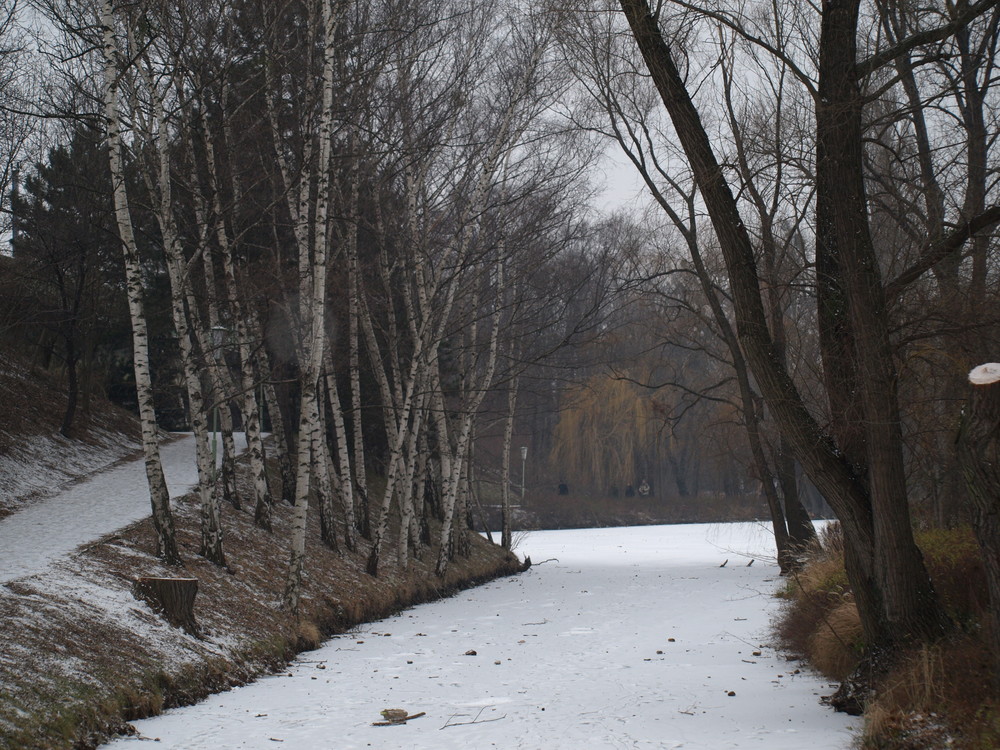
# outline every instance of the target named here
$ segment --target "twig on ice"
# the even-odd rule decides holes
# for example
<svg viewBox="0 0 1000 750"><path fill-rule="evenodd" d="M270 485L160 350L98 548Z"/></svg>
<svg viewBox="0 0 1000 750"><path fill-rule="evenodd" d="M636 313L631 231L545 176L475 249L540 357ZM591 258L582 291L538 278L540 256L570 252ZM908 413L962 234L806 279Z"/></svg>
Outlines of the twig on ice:
<svg viewBox="0 0 1000 750"><path fill-rule="evenodd" d="M483 706L471 721L459 722L453 722L452 719L463 716L468 716L463 714L453 714L440 729L456 726L486 723L497 721L506 718L506 714L499 717L488 719L480 719L481 714L488 708L493 708L493 706Z"/></svg>

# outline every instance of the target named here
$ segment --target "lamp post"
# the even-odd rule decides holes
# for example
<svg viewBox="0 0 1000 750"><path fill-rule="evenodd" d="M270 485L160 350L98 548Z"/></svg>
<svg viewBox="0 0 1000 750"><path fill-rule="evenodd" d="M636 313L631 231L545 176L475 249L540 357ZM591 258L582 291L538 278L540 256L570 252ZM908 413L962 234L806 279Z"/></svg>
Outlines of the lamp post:
<svg viewBox="0 0 1000 750"><path fill-rule="evenodd" d="M522 461L522 475L521 490L522 502L523 504L525 493L525 468L526 464L527 450L528 450L526 446L521 446L520 450Z"/></svg>

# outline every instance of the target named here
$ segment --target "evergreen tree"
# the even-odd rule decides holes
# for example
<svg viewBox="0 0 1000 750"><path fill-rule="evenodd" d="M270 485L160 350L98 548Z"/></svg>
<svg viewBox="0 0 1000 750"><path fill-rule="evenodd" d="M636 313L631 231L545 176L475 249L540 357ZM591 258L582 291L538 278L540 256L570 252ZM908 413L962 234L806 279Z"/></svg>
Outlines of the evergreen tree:
<svg viewBox="0 0 1000 750"><path fill-rule="evenodd" d="M12 242L16 264L33 304L28 322L44 329L41 339L47 365L54 356L66 373L67 402L60 431L68 438L73 430L81 400L85 404L96 378L105 376L113 351L127 345L121 272L117 257L117 240L113 232L113 211L106 155L97 133L82 125L73 131L68 143L50 148L46 161L35 165L34 171L12 195L14 238Z"/></svg>

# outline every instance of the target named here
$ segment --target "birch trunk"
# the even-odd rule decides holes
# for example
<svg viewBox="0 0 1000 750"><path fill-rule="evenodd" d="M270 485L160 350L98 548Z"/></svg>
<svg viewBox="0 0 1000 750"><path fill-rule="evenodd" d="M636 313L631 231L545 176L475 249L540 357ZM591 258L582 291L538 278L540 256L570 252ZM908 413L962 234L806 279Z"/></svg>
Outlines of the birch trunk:
<svg viewBox="0 0 1000 750"><path fill-rule="evenodd" d="M294 505L294 497L295 477L291 462L291 452L285 420L281 410L276 390L271 377L263 377L263 382L266 406L270 417L281 481L281 499L289 505ZM261 370L272 370L264 360L268 357L262 355Z"/></svg>
<svg viewBox="0 0 1000 750"><path fill-rule="evenodd" d="M117 47L114 37L114 16L111 0L104 0L101 6L104 68L103 93L107 132L109 165L114 194L115 217L122 248L126 279L126 286L132 333L133 363L136 384L146 476L150 492L152 519L157 538L157 554L169 565L179 565L181 561L177 548L169 496L160 459L148 355L148 336L144 306L142 277L138 250L131 222L123 161L122 124L118 101L119 82L117 64Z"/></svg>
<svg viewBox="0 0 1000 750"><path fill-rule="evenodd" d="M360 363L359 320L360 312L359 301L361 293L358 259L357 236L358 223L356 220L345 249L348 274L348 317L350 392L350 405L353 451L354 484L358 489L360 523L357 527L364 538L371 539L371 521L367 486L360 376ZM354 216L357 217L357 176L355 173L354 192ZM349 485L351 477L346 475L345 480Z"/></svg>
<svg viewBox="0 0 1000 750"><path fill-rule="evenodd" d="M296 458L296 483L295 506L291 522L290 537L289 564L284 600L285 607L293 612L297 612L301 591L301 585L305 559L305 542L308 513L308 497L312 475L312 446L316 443L314 434L318 421L318 407L316 382L310 385L307 381L304 385L301 399Z"/></svg>
<svg viewBox="0 0 1000 750"><path fill-rule="evenodd" d="M512 526L510 492L510 478L512 441L516 404L518 392L518 378L514 376L508 388L507 412L505 420L502 449L501 490L501 546L507 550L512 550Z"/></svg>
<svg viewBox="0 0 1000 750"><path fill-rule="evenodd" d="M221 467L222 498L236 509L242 508L236 485L236 450L233 435L233 422L229 395L234 391L232 378L225 360L225 350L229 331L221 323L218 300L215 268L211 250L206 241L202 247L201 257L205 277L206 303L208 314L207 329L213 338L206 342L211 345L212 353L207 362L212 391L212 399L217 419L213 418L212 431L214 444L217 432L221 434L223 450ZM207 230L209 217L199 214L199 220ZM189 295L189 309L196 309L193 305L193 290ZM220 341L215 340L217 331L223 334ZM216 220L216 226L221 227L221 221Z"/></svg>
<svg viewBox="0 0 1000 750"><path fill-rule="evenodd" d="M185 304L189 291L189 268L184 259L173 213L169 152L166 121L161 94L156 90L151 76L146 77L154 110L151 124L155 123L156 132L147 133L151 141L155 138L158 172L156 182L147 176L155 204L154 209L163 241L171 290L171 313L178 340L186 387L191 409L191 426L195 436L196 458L199 479L198 488L201 510L201 540L200 555L221 566L226 564L222 541L221 515L214 489L215 466L208 439L206 407L199 369L195 361L192 344L195 333L191 328ZM207 350L202 340L202 351Z"/></svg>
<svg viewBox="0 0 1000 750"><path fill-rule="evenodd" d="M339 552L333 497L338 490L332 465L332 461L326 436L324 411L322 402L323 396L319 394L319 427L314 433L314 441L311 447L312 465L311 472L317 479L315 486L319 503L321 536L321 540L331 551Z"/></svg>
<svg viewBox="0 0 1000 750"><path fill-rule="evenodd" d="M302 372L302 403L300 412L295 503L285 604L293 613L298 611L304 565L306 523L313 462L311 449L319 438L318 384L324 355L328 244L330 235L329 218L331 191L331 161L336 50L337 17L332 0L322 0L323 30L323 52L322 107L318 133L317 163L315 175L316 195L311 254L306 229L309 219L308 202L310 179L307 162L303 164L300 176L299 204L289 207L298 227L300 286L299 320L305 335L300 351L300 368Z"/></svg>
<svg viewBox="0 0 1000 750"><path fill-rule="evenodd" d="M336 466L338 481L338 493L341 499L345 517L345 544L348 550L352 551L356 549L356 526L350 457L348 451L348 438L333 363L332 353L328 350L325 355L326 365L325 381L327 389L327 397L332 417L338 458Z"/></svg>
<svg viewBox="0 0 1000 750"><path fill-rule="evenodd" d="M441 530L440 549L436 571L438 575L444 575L451 557L450 552L452 545L452 527L463 468L470 450L470 441L474 420L484 397L492 381L496 363L499 326L499 304L495 315L486 370L476 394L466 406L456 444L455 459L452 463L450 479L445 482L443 503L444 509L444 520ZM439 375L435 394L443 413L443 398L440 391Z"/></svg>
<svg viewBox="0 0 1000 750"><path fill-rule="evenodd" d="M418 346L412 361L406 390L398 421L393 432L393 441L390 447L389 462L386 479L386 486L381 505L377 510L377 514L372 543L372 548L366 567L367 573L377 577L384 550L384 546L388 537L391 503L396 487L397 478L400 468L406 435L414 400L414 394L421 367L421 353Z"/></svg>
<svg viewBox="0 0 1000 750"><path fill-rule="evenodd" d="M400 480L400 486L398 495L400 507L400 522L397 561L400 568L406 570L409 563L409 546L412 536L414 521L414 477L418 462L418 453L419 437L422 433L422 424L424 412L424 398L422 394L414 411L413 423L408 433L405 466L405 471Z"/></svg>

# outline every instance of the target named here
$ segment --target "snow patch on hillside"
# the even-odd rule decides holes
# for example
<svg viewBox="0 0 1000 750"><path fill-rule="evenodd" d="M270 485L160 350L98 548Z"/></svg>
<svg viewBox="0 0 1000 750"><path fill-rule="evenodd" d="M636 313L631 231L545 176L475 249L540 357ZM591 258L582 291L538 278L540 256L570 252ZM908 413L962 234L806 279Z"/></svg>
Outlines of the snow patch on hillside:
<svg viewBox="0 0 1000 750"><path fill-rule="evenodd" d="M27 436L14 443L12 447L0 454L0 510L14 511L35 500L55 494L71 482L104 470L122 459L135 453L140 447L138 442L123 434L93 427L89 432L87 442L71 440L59 434Z"/></svg>

